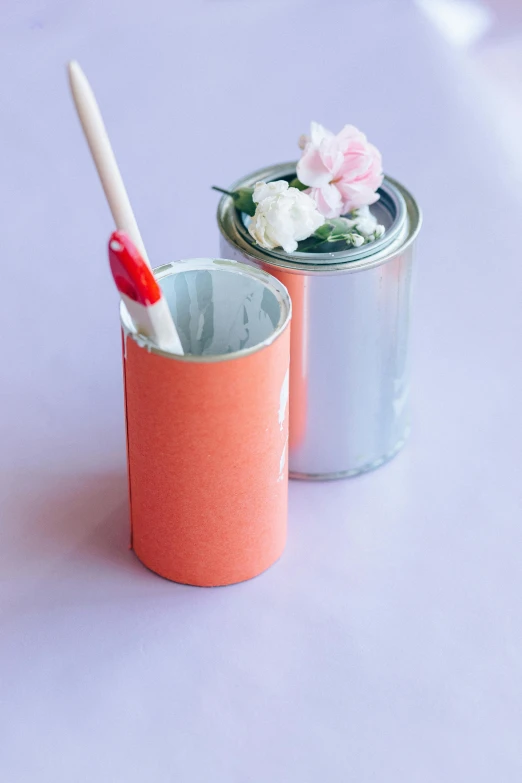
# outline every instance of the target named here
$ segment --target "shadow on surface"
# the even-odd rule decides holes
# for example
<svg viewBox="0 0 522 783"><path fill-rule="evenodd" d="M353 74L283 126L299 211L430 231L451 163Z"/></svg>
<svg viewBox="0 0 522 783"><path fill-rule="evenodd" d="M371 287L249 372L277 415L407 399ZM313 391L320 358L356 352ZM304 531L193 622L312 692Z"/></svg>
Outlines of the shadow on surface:
<svg viewBox="0 0 522 783"><path fill-rule="evenodd" d="M8 525L4 532L7 536L7 543L2 552L2 570L14 584L22 577L31 582L44 575L65 575L72 567L76 577L92 573L94 567L98 578L115 571L139 571L151 578L147 571L140 565L130 549L130 529L126 474L112 471L107 473L66 475L41 473L18 475L11 480L6 504Z"/></svg>

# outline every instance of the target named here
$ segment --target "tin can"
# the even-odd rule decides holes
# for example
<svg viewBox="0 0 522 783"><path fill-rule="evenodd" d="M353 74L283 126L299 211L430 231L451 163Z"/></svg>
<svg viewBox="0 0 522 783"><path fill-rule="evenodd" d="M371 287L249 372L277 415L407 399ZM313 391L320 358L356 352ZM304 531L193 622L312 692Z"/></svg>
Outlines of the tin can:
<svg viewBox="0 0 522 783"><path fill-rule="evenodd" d="M173 581L202 586L225 585L249 579L264 571L281 556L286 540L288 469L288 385L291 303L284 285L263 271L233 261L200 259L169 264L153 270L175 320L185 356L164 352L136 333L124 307L120 310L124 337L124 369L131 526L131 545L139 559L153 571Z"/></svg>
<svg viewBox="0 0 522 783"><path fill-rule="evenodd" d="M405 443L410 429L410 372L409 339L414 242L421 226L420 210L411 194L395 180L386 177L380 190L380 199L371 209L386 230L381 238L361 247L321 253L285 253L281 248L266 250L258 246L247 232L248 216L237 211L231 196L224 196L219 203L217 219L221 233L221 254L257 266L277 277L289 290L293 305L293 322L291 340L289 466L291 477L316 480L349 477L374 469L393 457ZM296 162L261 169L236 182L230 189L253 186L257 181L290 180L295 176Z"/></svg>

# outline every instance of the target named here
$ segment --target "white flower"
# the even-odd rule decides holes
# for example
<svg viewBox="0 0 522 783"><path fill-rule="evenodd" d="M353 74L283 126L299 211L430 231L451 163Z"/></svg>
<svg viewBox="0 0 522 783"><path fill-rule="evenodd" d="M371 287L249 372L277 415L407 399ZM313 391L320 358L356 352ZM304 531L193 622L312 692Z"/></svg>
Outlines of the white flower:
<svg viewBox="0 0 522 783"><path fill-rule="evenodd" d="M355 226L360 234L361 234L365 237L369 237L375 233L377 226L377 220L374 215L370 212L369 207L365 206L357 210L354 217Z"/></svg>
<svg viewBox="0 0 522 783"><path fill-rule="evenodd" d="M254 187L253 200L257 205L256 211L248 227L249 233L260 246L267 249L273 249L281 246L288 253L294 252L297 248L297 243L311 236L325 221L324 217L320 214L313 199L309 196L296 188L290 187L286 181L259 182Z"/></svg>
<svg viewBox="0 0 522 783"><path fill-rule="evenodd" d="M384 233L385 230L383 226L377 223L377 219L371 212L369 206L364 206L354 212L354 225L357 230L364 238L368 240L381 237Z"/></svg>
<svg viewBox="0 0 522 783"><path fill-rule="evenodd" d="M354 247L359 247L363 245L365 241L364 237L358 234L352 234L352 243Z"/></svg>

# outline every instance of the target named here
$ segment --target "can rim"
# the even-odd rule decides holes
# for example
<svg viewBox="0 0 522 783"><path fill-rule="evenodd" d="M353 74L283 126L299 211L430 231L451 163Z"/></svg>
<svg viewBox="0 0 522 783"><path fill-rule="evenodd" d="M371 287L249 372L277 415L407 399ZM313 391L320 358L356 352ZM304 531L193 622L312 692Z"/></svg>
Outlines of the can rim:
<svg viewBox="0 0 522 783"><path fill-rule="evenodd" d="M126 341L130 336L139 347L145 348L148 352L179 361L195 363L213 363L237 359L256 353L271 345L287 328L292 316L292 306L291 299L286 287L277 278L258 268L229 259L198 258L196 259L184 259L154 267L152 272L158 281L176 273L196 270L211 271L217 268L232 271L246 277L254 278L267 287L275 296L280 306L280 318L272 333L264 340L251 347L230 353L209 355L177 354L161 349L150 340L136 331L124 303L120 301L120 320L124 336L126 354Z"/></svg>
<svg viewBox="0 0 522 783"><path fill-rule="evenodd" d="M387 262L408 247L415 239L422 225L422 215L417 203L411 193L395 179L386 175L385 182L388 187L385 191L388 197L395 199L399 217L394 224L386 242L379 240L366 246L362 256L360 250L357 254L350 250L324 254L306 253L287 254L282 251L269 251L259 247L246 238L247 231L238 213L230 196L224 195L219 201L217 213L218 226L223 237L235 246L246 256L255 260L299 274L321 274L327 272L356 272L375 267ZM262 168L241 178L230 186L230 190L251 186L257 181L286 177L295 172L297 161ZM319 263L313 263L314 259L324 259ZM401 210L401 201L404 206Z"/></svg>

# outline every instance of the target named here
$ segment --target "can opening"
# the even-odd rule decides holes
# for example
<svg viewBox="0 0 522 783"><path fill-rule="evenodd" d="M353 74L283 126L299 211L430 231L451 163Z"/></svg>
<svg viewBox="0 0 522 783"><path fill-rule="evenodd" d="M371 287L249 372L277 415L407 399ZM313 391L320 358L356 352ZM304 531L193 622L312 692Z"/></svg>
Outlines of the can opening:
<svg viewBox="0 0 522 783"><path fill-rule="evenodd" d="M173 274L159 276L158 280L173 316L185 353L199 356L228 354L260 345L272 336L284 319L280 301L265 283L247 274L239 274L231 269L220 268L177 271Z"/></svg>

